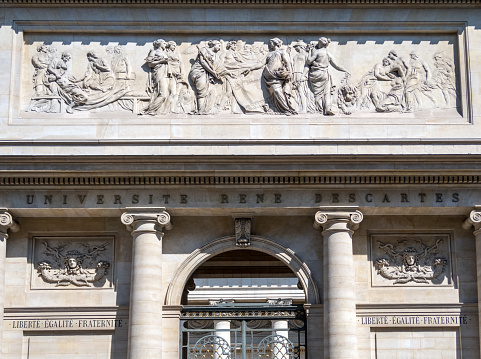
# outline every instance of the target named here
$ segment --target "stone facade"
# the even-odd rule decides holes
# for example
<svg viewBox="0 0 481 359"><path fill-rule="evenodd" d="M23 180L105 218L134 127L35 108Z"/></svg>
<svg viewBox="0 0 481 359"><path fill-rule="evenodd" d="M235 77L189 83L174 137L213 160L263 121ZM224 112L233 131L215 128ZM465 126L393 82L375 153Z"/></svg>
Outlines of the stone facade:
<svg viewBox="0 0 481 359"><path fill-rule="evenodd" d="M480 82L481 9L477 0L432 3L293 1L150 2L146 1L6 1L0 1L0 124L0 354L2 359L25 358L235 358L480 358L481 230L480 152L481 120Z"/></svg>

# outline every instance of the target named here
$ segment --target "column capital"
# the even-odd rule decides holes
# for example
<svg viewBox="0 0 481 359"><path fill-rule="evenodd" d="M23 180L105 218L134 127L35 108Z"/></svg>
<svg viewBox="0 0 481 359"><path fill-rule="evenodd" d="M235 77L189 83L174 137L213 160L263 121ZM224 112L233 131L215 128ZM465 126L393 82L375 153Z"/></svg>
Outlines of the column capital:
<svg viewBox="0 0 481 359"><path fill-rule="evenodd" d="M165 207L145 207L147 208L139 207L127 207L125 212L121 215L121 222L126 225L128 230L132 231L135 226L135 222L153 222L161 226L160 231L164 229L169 230L174 226L172 226L170 214L167 212Z"/></svg>
<svg viewBox="0 0 481 359"><path fill-rule="evenodd" d="M356 206L350 206L328 207L321 206L319 211L315 215L315 219L313 225L315 229L319 229L322 227L326 227L329 223L342 222L347 223L353 231L358 228L363 219L363 215Z"/></svg>
<svg viewBox="0 0 481 359"><path fill-rule="evenodd" d="M17 232L20 228L18 224L14 219L10 213L9 213L7 208L0 208L0 233L1 231L6 238L8 237L7 231L9 230L13 232Z"/></svg>
<svg viewBox="0 0 481 359"><path fill-rule="evenodd" d="M475 231L481 228L481 206L476 205L474 210L471 211L468 217L464 221L462 225L464 229L468 230L473 227L474 227Z"/></svg>

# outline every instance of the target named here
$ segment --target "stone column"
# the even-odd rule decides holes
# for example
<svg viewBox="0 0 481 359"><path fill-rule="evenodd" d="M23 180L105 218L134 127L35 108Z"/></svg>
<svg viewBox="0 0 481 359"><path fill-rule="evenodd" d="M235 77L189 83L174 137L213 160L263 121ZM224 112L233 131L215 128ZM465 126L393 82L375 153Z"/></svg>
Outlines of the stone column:
<svg viewBox="0 0 481 359"><path fill-rule="evenodd" d="M289 334L288 325L288 320L272 320L273 335L276 335L284 337L288 339L288 332ZM288 357L287 351L287 347L282 343L275 343L273 350L273 359L282 359Z"/></svg>
<svg viewBox="0 0 481 359"><path fill-rule="evenodd" d="M1 208L0 211L0 359L2 355L1 352L3 337L3 322L4 312L5 290L5 272L6 250L6 244L8 237L8 231L16 232L19 230L19 226L13 219L13 218L6 208Z"/></svg>
<svg viewBox="0 0 481 359"><path fill-rule="evenodd" d="M133 238L131 287L130 300L128 358L133 359L162 358L162 307L163 303L162 292L162 247L163 229L171 229L170 215L162 208L127 208L127 212L122 214L121 220L132 233Z"/></svg>
<svg viewBox="0 0 481 359"><path fill-rule="evenodd" d="M229 347L229 353L230 353L231 337L230 329L231 325L231 321L229 320L215 320L214 323L215 335L224 339L227 343ZM220 354L220 351L225 352L225 348L219 349L215 346L214 358L217 359L225 359L230 358L230 354L224 354Z"/></svg>
<svg viewBox="0 0 481 359"><path fill-rule="evenodd" d="M363 217L362 213L354 207L321 207L321 211L316 212L314 226L317 229L323 228L323 253L324 289L324 359L354 359L358 358L357 347L356 320L355 273L352 244L352 238L353 230L357 228Z"/></svg>
<svg viewBox="0 0 481 359"><path fill-rule="evenodd" d="M474 227L475 242L476 250L477 282L478 306L478 320L480 336L479 342L481 348L481 283L481 206L475 206L475 209L470 212L469 216L463 223L462 227L467 230L468 230Z"/></svg>

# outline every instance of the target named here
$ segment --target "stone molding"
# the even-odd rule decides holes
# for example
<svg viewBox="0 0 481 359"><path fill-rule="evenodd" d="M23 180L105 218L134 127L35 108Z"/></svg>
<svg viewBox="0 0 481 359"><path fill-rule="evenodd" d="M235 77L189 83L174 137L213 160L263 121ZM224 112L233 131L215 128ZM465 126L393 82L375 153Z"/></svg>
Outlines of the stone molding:
<svg viewBox="0 0 481 359"><path fill-rule="evenodd" d="M346 222L349 228L353 230L358 228L363 219L363 215L357 208L359 207L346 207L340 206L338 207L320 207L321 210L316 213L314 222L313 226L316 229L324 228L324 231L328 229L330 223L341 222Z"/></svg>
<svg viewBox="0 0 481 359"><path fill-rule="evenodd" d="M153 222L156 224L160 224L160 232L164 229L168 230L172 229L172 224L170 220L170 216L168 212L166 212L164 207L156 208L131 208L127 207L127 212L124 212L121 216L121 222L126 225L129 231L135 231L135 222ZM151 230L157 231L155 227Z"/></svg>
<svg viewBox="0 0 481 359"><path fill-rule="evenodd" d="M18 224L13 218L6 208L0 208L0 230L1 234L5 239L9 237L7 233L9 230L13 232L18 232L20 228Z"/></svg>
<svg viewBox="0 0 481 359"><path fill-rule="evenodd" d="M142 5L185 5L193 4L201 6L215 4L216 6L246 4L244 5L260 5L264 4L273 5L287 5L292 4L297 6L302 5L310 6L319 5L343 5L354 4L359 6L366 5L391 5L395 6L404 5L413 5L434 6L454 4L459 5L470 5L479 4L480 0L296 0L277 0L273 1L261 0L256 0L252 1L246 0L189 0L185 1L181 0L90 0L87 2L83 0L0 0L0 5L36 5L62 4L87 6L98 5L127 5L131 6Z"/></svg>

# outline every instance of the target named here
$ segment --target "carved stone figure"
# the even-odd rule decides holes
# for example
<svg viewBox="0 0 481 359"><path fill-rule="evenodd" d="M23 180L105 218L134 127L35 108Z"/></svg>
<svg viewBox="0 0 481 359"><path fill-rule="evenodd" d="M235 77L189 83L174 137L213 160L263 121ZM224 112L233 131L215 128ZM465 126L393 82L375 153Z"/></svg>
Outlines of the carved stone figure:
<svg viewBox="0 0 481 359"><path fill-rule="evenodd" d="M388 255L389 259L383 258L375 260L375 267L378 274L387 279L394 280L394 284L404 284L412 281L418 283L428 283L442 275L448 260L435 256L442 241L439 237L432 246L428 246L421 240L413 241L409 246L406 240L399 241L394 245L378 241L378 248Z"/></svg>
<svg viewBox="0 0 481 359"><path fill-rule="evenodd" d="M380 108L381 101L386 97L386 94L381 90L380 81L391 81L394 75L390 74L391 68L391 58L385 57L382 62L377 64L367 73L363 76L359 84L360 94L360 108L364 108L369 109L371 101L376 109Z"/></svg>
<svg viewBox="0 0 481 359"><path fill-rule="evenodd" d="M196 60L190 71L189 76L197 95L197 109L196 114L210 114L217 111L216 104L216 95L214 87L211 86L217 82L222 83L222 77L228 74L226 69L221 64L219 56L219 52L221 49L221 43L217 40L210 40L207 45L207 47L198 47L198 55Z"/></svg>
<svg viewBox="0 0 481 359"><path fill-rule="evenodd" d="M168 57L166 51L166 41L162 39L159 39L154 41L152 50L150 50L145 62L151 70L148 81L147 89L147 93L150 94L150 101L147 107L142 110L141 114L145 114L154 115L165 112L165 104L168 97L169 90L168 67Z"/></svg>
<svg viewBox="0 0 481 359"><path fill-rule="evenodd" d="M32 63L35 69L33 80L35 95L38 96L50 95L53 93L50 89L49 83L46 76L46 72L48 67L50 63L53 59L53 53L48 45L42 44L37 47L37 53L32 58Z"/></svg>
<svg viewBox="0 0 481 359"><path fill-rule="evenodd" d="M57 84L57 91L59 95L67 106L65 111L72 114L74 106L78 106L84 104L87 100L87 95L76 82L78 82L69 70L69 64L71 60L71 54L67 52L63 52L60 60L54 60L49 66L47 72L49 81Z"/></svg>
<svg viewBox="0 0 481 359"><path fill-rule="evenodd" d="M358 96L356 87L351 85L347 83L342 84L338 92L338 106L342 112L346 115L350 115L357 109Z"/></svg>
<svg viewBox="0 0 481 359"><path fill-rule="evenodd" d="M86 251L83 253L78 250L70 250L63 254L65 248L65 244L61 244L56 247L50 247L47 242L43 242L45 249L43 253L47 256L51 256L56 265L54 267L49 261L42 261L38 263L37 270L44 281L48 283L54 283L58 286L67 286L71 285L78 286L91 286L91 283L99 281L107 275L110 264L106 261L98 261L95 270L90 270L83 267L83 262L88 259L90 262L95 260L98 256L100 252L105 251L107 243L91 248L85 243Z"/></svg>
<svg viewBox="0 0 481 359"><path fill-rule="evenodd" d="M309 71L309 79L315 98L317 109L326 115L334 115L332 108L332 101L331 94L332 80L328 70L330 65L339 71L345 72L346 74L350 74L346 69L335 62L334 58L327 48L331 40L321 36L315 48L312 48L309 54L307 61L310 68Z"/></svg>
<svg viewBox="0 0 481 359"><path fill-rule="evenodd" d="M265 67L263 73L263 79L269 92L272 96L272 100L275 112L279 113L283 113L287 115L297 114L294 104L290 83L292 79L292 66L289 54L280 48L284 43L278 38L269 39L269 48L270 52L267 54Z"/></svg>
<svg viewBox="0 0 481 359"><path fill-rule="evenodd" d="M32 58L32 64L35 70L34 74L32 78L33 84L33 88L35 93L29 106L28 111L52 113L56 113L60 112L60 102L56 97L57 93L55 87L48 78L47 70L50 64L54 60L54 56L56 49L50 46L41 43L37 48L37 53Z"/></svg>
<svg viewBox="0 0 481 359"><path fill-rule="evenodd" d="M410 53L410 60L408 66L408 71L405 80L406 112L412 112L418 109L422 104L421 93L429 99L430 99L434 106L437 107L436 99L434 97L432 93L432 86L431 80L432 74L429 65L425 62L419 59L419 55L414 51Z"/></svg>
<svg viewBox="0 0 481 359"><path fill-rule="evenodd" d="M390 81L391 88L389 92L380 103L378 107L376 107L376 111L381 112L402 112L404 107L404 88L405 90L403 79L399 77L395 77Z"/></svg>
<svg viewBox="0 0 481 359"><path fill-rule="evenodd" d="M295 51L294 55L292 56L293 68L293 88L298 106L298 111L300 114L307 113L311 113L315 112L315 102L314 95L309 87L308 77L309 67L307 66L308 50L307 44L302 39L292 44Z"/></svg>
<svg viewBox="0 0 481 359"><path fill-rule="evenodd" d="M183 79L182 65L182 61L180 55L176 49L177 45L174 41L170 41L166 44L167 66L168 92L165 107L165 112L181 113L186 111L180 111L177 105L179 100L180 96L179 96L182 90L182 86L187 86L187 83ZM181 104L180 109L184 110Z"/></svg>
<svg viewBox="0 0 481 359"><path fill-rule="evenodd" d="M87 100L83 103L75 106L75 109L84 111L102 107L107 105L117 100L127 93L129 90L124 88L123 84L117 82L110 66L107 60L101 57L94 51L87 52L88 66L83 79L78 81L82 83L82 87L87 95Z"/></svg>
<svg viewBox="0 0 481 359"><path fill-rule="evenodd" d="M219 106L220 110L229 109L233 113L256 112L264 112L264 100L260 82L256 70L261 69L263 65L252 52L242 53L238 51L238 42L233 40L226 43L226 51L221 54L221 61L226 70L227 76L223 76L223 83L222 94Z"/></svg>
<svg viewBox="0 0 481 359"><path fill-rule="evenodd" d="M441 90L445 101L446 108L452 107L452 101L456 99L455 67L454 63L451 59L446 58L442 52L436 52L433 57L435 70L433 76L433 81L436 87Z"/></svg>

